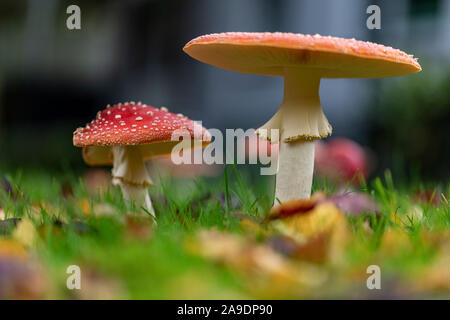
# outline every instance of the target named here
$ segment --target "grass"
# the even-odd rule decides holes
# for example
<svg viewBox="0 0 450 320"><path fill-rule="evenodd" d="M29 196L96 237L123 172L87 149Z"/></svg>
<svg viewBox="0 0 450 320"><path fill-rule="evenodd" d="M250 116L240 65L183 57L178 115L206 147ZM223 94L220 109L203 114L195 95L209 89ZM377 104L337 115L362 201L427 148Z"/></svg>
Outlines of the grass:
<svg viewBox="0 0 450 320"><path fill-rule="evenodd" d="M59 298L204 299L239 298L369 298L450 297L450 278L446 262L450 256L450 212L447 197L440 196L441 205L414 201L412 194L421 186L396 187L389 173L362 185L359 189L374 199L380 209L378 215L369 212L353 217L344 217L349 229L350 240L342 247L341 262L336 263L330 259L320 263L284 258L288 264L303 272L326 275L326 281L318 286L300 286L278 278L261 276L265 272L232 259L246 259L235 254L230 262L199 254L190 249L189 243L202 247L196 237L202 230L217 229L225 234L235 236L255 246L266 246L267 240L279 233L266 223L265 218L273 200L273 183L270 177L258 177L245 167L227 166L220 177L214 178L176 180L165 178L157 179L158 185L150 191L158 216L158 226L154 231L146 219L133 224L124 219L125 215L132 216L134 211L123 202L119 189L109 187L98 193L89 192L81 175L69 172L55 175L40 171L15 171L5 176L12 186L13 193L8 193L6 189L0 190L0 207L8 218L31 219L37 234L37 240L32 244L25 245L28 259L37 261L46 280L41 298ZM366 267L373 264L379 265L382 271L382 290L368 290L366 286ZM80 265L82 272L82 290L67 290L66 285L68 265ZM338 188L326 181L315 181L313 190L331 194ZM13 231L0 233L0 241L11 238L24 242ZM257 233L244 226L243 221L256 221ZM450 185L433 188L439 193L450 194ZM411 215L412 210L420 210L423 218L419 219Z"/></svg>

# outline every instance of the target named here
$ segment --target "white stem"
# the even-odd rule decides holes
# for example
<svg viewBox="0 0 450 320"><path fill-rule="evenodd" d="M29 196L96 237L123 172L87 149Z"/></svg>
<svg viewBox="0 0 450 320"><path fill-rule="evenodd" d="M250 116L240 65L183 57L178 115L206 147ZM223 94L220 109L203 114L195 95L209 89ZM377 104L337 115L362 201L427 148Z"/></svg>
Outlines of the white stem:
<svg viewBox="0 0 450 320"><path fill-rule="evenodd" d="M298 141L288 143L281 141L280 143L278 161L278 171L276 179L276 188L274 204L278 204L278 201L283 202L293 199L301 199L310 197L313 177L314 163L314 141Z"/></svg>
<svg viewBox="0 0 450 320"><path fill-rule="evenodd" d="M148 192L147 187L142 187L144 186L130 184L122 180L116 182L121 188L124 199L128 201L133 202L136 208L141 208L142 206L146 210L155 218L155 212Z"/></svg>
<svg viewBox="0 0 450 320"><path fill-rule="evenodd" d="M140 149L136 146L114 146L113 151L114 161L112 173L113 177L113 184L120 186L125 200L129 201L134 203L136 208L144 208L155 217L155 213L148 192L147 188L153 184L147 172Z"/></svg>
<svg viewBox="0 0 450 320"><path fill-rule="evenodd" d="M314 74L295 70L286 70L285 76L284 99L280 109L271 122L281 128L281 132L278 165L278 171L276 181L275 204L293 199L302 199L310 197L313 177L314 163L314 140L327 136L331 133L331 127L322 111L319 95L320 78Z"/></svg>

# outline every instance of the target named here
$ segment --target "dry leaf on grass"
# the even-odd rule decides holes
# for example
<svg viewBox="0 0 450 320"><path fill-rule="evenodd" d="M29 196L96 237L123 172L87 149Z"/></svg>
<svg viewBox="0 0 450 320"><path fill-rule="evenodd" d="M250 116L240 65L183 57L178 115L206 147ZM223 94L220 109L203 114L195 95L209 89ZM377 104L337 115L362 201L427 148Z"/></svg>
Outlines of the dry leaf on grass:
<svg viewBox="0 0 450 320"><path fill-rule="evenodd" d="M75 296L76 299L87 300L106 300L127 299L127 294L125 288L119 280L109 276L104 275L90 268L84 267L82 265L81 270L82 275L81 278L81 287L79 290L75 290L71 291Z"/></svg>
<svg viewBox="0 0 450 320"><path fill-rule="evenodd" d="M320 194L316 194L310 199L288 201L272 208L269 214L269 218L271 225L283 235L291 238L297 242L299 246L298 258L309 258L313 261L322 261L328 260L333 263L343 263L343 250L350 236L350 231L346 219L340 210L331 202L327 200ZM326 252L325 257L320 255L313 254L316 250L323 253Z"/></svg>
<svg viewBox="0 0 450 320"><path fill-rule="evenodd" d="M28 256L27 248L21 243L15 240L6 238L1 240L0 241L0 257L12 257L18 259L26 259Z"/></svg>
<svg viewBox="0 0 450 320"><path fill-rule="evenodd" d="M131 239L135 239L143 241L150 239L153 231L153 224L154 220L150 217L139 217L131 215L126 215L125 222L126 220L126 238Z"/></svg>
<svg viewBox="0 0 450 320"><path fill-rule="evenodd" d="M346 193L340 194L330 196L328 199L332 201L343 213L349 216L360 216L365 213L374 213L379 214L379 209L375 201L368 195L364 193L356 192L350 192Z"/></svg>
<svg viewBox="0 0 450 320"><path fill-rule="evenodd" d="M28 219L22 219L18 224L12 235L14 239L22 244L27 247L34 247L36 243L38 238L38 234L35 228L33 223Z"/></svg>
<svg viewBox="0 0 450 320"><path fill-rule="evenodd" d="M29 260L17 259L13 257L8 257L0 255L0 300L7 299L45 299L48 285L47 282L47 277L41 267L30 261Z"/></svg>
<svg viewBox="0 0 450 320"><path fill-rule="evenodd" d="M268 246L254 242L253 240L237 235L213 230L204 230L197 234L193 241L188 242L187 245L189 251L223 264L243 273L248 278L252 285L258 285L258 288L271 291L283 288L287 290L317 287L323 284L327 278L327 273L322 269L306 264L297 264L284 257Z"/></svg>

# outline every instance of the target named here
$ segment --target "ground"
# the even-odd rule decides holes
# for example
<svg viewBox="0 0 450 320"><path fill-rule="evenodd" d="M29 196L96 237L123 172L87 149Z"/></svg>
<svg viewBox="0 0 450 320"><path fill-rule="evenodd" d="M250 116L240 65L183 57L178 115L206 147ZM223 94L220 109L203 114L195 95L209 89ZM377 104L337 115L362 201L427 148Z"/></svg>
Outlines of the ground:
<svg viewBox="0 0 450 320"><path fill-rule="evenodd" d="M154 179L157 183L150 191L158 217L156 228L148 215L139 213L139 208L129 208L122 200L120 191L108 184L107 171L102 169L87 170L83 173L47 173L43 170L11 170L3 177L0 195L0 298L82 298L181 299L262 298L450 298L450 213L448 201L450 186L396 186L388 172L381 178L375 178L367 182L339 187L323 181L314 181L313 200L294 203L270 212L273 192L272 177L261 178L248 173L245 167L228 165L225 171L215 178ZM67 279L72 275L66 271L70 265L80 266L81 289L68 290ZM379 266L381 289L368 289L378 284L372 276Z"/></svg>

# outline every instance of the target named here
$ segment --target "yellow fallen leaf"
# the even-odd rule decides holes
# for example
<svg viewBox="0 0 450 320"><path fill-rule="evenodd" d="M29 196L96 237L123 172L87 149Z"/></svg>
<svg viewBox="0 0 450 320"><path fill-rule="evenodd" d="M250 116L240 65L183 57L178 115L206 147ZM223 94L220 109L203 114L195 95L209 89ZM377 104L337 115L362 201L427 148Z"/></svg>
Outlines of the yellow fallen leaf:
<svg viewBox="0 0 450 320"><path fill-rule="evenodd" d="M36 243L38 236L37 232L31 220L23 218L20 222L19 222L14 230L12 235L14 239L23 245L27 247L33 247Z"/></svg>
<svg viewBox="0 0 450 320"><path fill-rule="evenodd" d="M256 236L263 236L267 235L267 232L261 225L254 221L248 218L244 218L240 220L240 224L245 234L252 234Z"/></svg>
<svg viewBox="0 0 450 320"><path fill-rule="evenodd" d="M19 242L12 239L3 239L1 240L0 241L0 256L12 257L21 259L25 259L27 256L27 251L25 247Z"/></svg>
<svg viewBox="0 0 450 320"><path fill-rule="evenodd" d="M79 200L78 203L82 211L85 216L90 216L92 212L90 204L88 199L87 198L83 198Z"/></svg>
<svg viewBox="0 0 450 320"><path fill-rule="evenodd" d="M383 235L381 240L380 253L391 254L401 252L405 250L411 249L411 244L410 239L407 233L399 228L391 228L386 230Z"/></svg>
<svg viewBox="0 0 450 320"><path fill-rule="evenodd" d="M243 273L250 283L249 287L253 289L258 288L258 294L263 290L270 296L275 292L283 293L286 290L301 290L301 288L308 288L320 286L326 281L328 275L323 269L304 263L295 262L286 258L268 246L260 244L251 239L239 235L222 232L213 229L211 230L204 230L197 234L193 241L187 242L187 249L192 252L220 263L232 268L237 271Z"/></svg>
<svg viewBox="0 0 450 320"><path fill-rule="evenodd" d="M275 229L297 241L300 245L305 246L320 237L326 242L322 244L322 249L325 250L327 259L333 263L344 263L344 247L350 237L350 230L345 217L342 213L332 202L326 201L317 201L311 205L311 200L300 200L303 204L299 212L290 211L288 215L282 214L279 219L274 220L272 223ZM296 206L290 204L291 208Z"/></svg>

